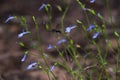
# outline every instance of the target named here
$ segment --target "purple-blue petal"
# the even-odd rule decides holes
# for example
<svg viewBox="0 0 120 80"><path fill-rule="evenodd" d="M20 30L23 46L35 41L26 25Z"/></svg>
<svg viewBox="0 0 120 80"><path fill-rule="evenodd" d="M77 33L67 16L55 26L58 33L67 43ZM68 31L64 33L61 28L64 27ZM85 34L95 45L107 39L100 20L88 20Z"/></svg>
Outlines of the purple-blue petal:
<svg viewBox="0 0 120 80"><path fill-rule="evenodd" d="M64 39L62 39L58 41L57 44L58 45L59 45L66 42L68 40Z"/></svg>
<svg viewBox="0 0 120 80"><path fill-rule="evenodd" d="M15 18L14 16L9 16L5 21L4 23L6 23L11 20Z"/></svg>
<svg viewBox="0 0 120 80"><path fill-rule="evenodd" d="M50 43L47 49L53 49L55 47L51 44Z"/></svg>
<svg viewBox="0 0 120 80"><path fill-rule="evenodd" d="M55 67L54 65L52 66L51 66L49 71L53 71Z"/></svg>
<svg viewBox="0 0 120 80"><path fill-rule="evenodd" d="M89 31L95 28L95 25L91 24L90 24L89 28L86 29L86 31Z"/></svg>
<svg viewBox="0 0 120 80"><path fill-rule="evenodd" d="M95 39L99 36L100 32L96 32L93 36L92 38Z"/></svg>
<svg viewBox="0 0 120 80"><path fill-rule="evenodd" d="M30 33L28 30L27 32L23 32L19 34L18 33L18 38L20 38L24 36L26 34Z"/></svg>
<svg viewBox="0 0 120 80"><path fill-rule="evenodd" d="M26 54L22 57L21 62L24 62L26 59L27 55Z"/></svg>
<svg viewBox="0 0 120 80"><path fill-rule="evenodd" d="M77 26L74 25L72 26L70 26L66 28L65 32L69 33L69 32Z"/></svg>
<svg viewBox="0 0 120 80"><path fill-rule="evenodd" d="M48 4L42 4L39 8L38 10L40 11L41 10L46 6L48 6Z"/></svg>
<svg viewBox="0 0 120 80"><path fill-rule="evenodd" d="M96 1L94 0L90 0L90 3L94 3Z"/></svg>
<svg viewBox="0 0 120 80"><path fill-rule="evenodd" d="M32 64L28 65L27 70L28 70L32 69L36 64L37 66L37 62L33 62L35 63L30 63Z"/></svg>

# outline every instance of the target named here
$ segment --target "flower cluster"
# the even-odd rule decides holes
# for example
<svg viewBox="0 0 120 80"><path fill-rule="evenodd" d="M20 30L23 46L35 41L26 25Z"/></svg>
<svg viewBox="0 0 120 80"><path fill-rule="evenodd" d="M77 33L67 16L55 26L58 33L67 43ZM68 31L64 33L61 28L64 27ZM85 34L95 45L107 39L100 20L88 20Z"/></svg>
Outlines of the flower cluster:
<svg viewBox="0 0 120 80"><path fill-rule="evenodd" d="M70 33L72 29L76 28L76 26L74 25L70 26L68 26L65 30L66 33ZM55 44L58 45L59 45L68 41L64 38L60 40ZM55 47L51 44L50 43L47 49L53 49Z"/></svg>
<svg viewBox="0 0 120 80"><path fill-rule="evenodd" d="M67 27L66 27L64 32L68 34L72 31L71 30L75 29L77 26L76 25L72 25ZM29 70L33 68L37 65L38 65L38 62L34 62L30 64L29 64L26 69ZM67 39L63 38L63 39L58 40L56 43L57 46L61 44L63 44L67 42ZM21 38L25 35L31 33L28 31L23 31L22 33L18 34L18 38ZM42 4L39 8L38 10L40 11L41 10L44 8L46 9L49 5L50 7L50 4ZM91 24L90 25L86 30L86 31L90 31L94 29L95 27L95 25ZM5 24L6 23L11 20L17 17L13 16L11 16L9 17L5 20ZM100 34L100 32L96 32L92 37L94 39L96 39ZM24 62L26 60L27 56L27 54L23 54L25 55L21 58L21 62ZM47 48L47 50L55 48L55 46L51 44L49 44ZM49 70L50 72L54 70L55 66L54 64L53 66L51 66ZM94 3L96 1L94 0L90 0L90 3ZM83 10L91 10L87 8L86 8Z"/></svg>
<svg viewBox="0 0 120 80"><path fill-rule="evenodd" d="M90 31L95 28L95 25L94 24L90 24L89 28L86 29L86 31ZM96 32L92 37L92 39L96 39L100 34L100 32Z"/></svg>

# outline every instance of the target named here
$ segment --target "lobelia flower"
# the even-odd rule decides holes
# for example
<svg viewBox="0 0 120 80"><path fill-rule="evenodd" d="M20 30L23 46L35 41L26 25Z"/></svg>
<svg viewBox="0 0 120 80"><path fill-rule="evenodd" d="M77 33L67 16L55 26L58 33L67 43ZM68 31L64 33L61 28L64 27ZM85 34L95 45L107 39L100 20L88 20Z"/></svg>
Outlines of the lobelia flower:
<svg viewBox="0 0 120 80"><path fill-rule="evenodd" d="M32 64L28 65L27 70L28 70L32 69L36 64L37 66L37 62L33 62L35 63L30 63Z"/></svg>
<svg viewBox="0 0 120 80"><path fill-rule="evenodd" d="M24 36L26 34L31 33L28 31L24 32L24 30L22 33L18 34L18 38L20 38Z"/></svg>
<svg viewBox="0 0 120 80"><path fill-rule="evenodd" d="M57 44L58 45L62 43L64 43L68 40L64 39L62 39L58 41Z"/></svg>
<svg viewBox="0 0 120 80"><path fill-rule="evenodd" d="M52 66L51 66L49 71L53 71L55 67L54 65Z"/></svg>
<svg viewBox="0 0 120 80"><path fill-rule="evenodd" d="M94 34L92 38L95 39L97 38L100 33L101 32L98 32Z"/></svg>
<svg viewBox="0 0 120 80"><path fill-rule="evenodd" d="M11 20L15 18L15 16L9 16L5 21L4 23L6 23Z"/></svg>
<svg viewBox="0 0 120 80"><path fill-rule="evenodd" d="M94 3L96 1L94 0L90 0L90 3Z"/></svg>
<svg viewBox="0 0 120 80"><path fill-rule="evenodd" d="M55 47L51 44L50 43L47 49L51 49Z"/></svg>
<svg viewBox="0 0 120 80"><path fill-rule="evenodd" d="M26 60L27 54L24 54L23 58L22 56L21 62L24 62Z"/></svg>
<svg viewBox="0 0 120 80"><path fill-rule="evenodd" d="M86 29L86 31L89 31L95 28L95 25L91 24L90 24L89 28Z"/></svg>
<svg viewBox="0 0 120 80"><path fill-rule="evenodd" d="M41 10L46 6L48 6L48 4L42 4L39 8L38 10L40 11Z"/></svg>
<svg viewBox="0 0 120 80"><path fill-rule="evenodd" d="M72 29L76 28L76 26L74 25L72 26L70 26L66 28L65 32L69 33Z"/></svg>

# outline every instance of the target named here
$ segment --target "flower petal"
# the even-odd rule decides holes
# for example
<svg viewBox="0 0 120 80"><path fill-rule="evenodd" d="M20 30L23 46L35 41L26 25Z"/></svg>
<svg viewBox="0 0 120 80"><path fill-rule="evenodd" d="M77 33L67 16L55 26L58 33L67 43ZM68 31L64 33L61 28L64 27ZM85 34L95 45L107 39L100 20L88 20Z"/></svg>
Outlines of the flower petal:
<svg viewBox="0 0 120 80"><path fill-rule="evenodd" d="M5 21L4 23L6 23L11 20L15 18L14 16L9 16Z"/></svg>
<svg viewBox="0 0 120 80"><path fill-rule="evenodd" d="M28 65L27 70L28 70L32 69L36 64L37 66L37 62L33 62L35 63L30 63L32 64Z"/></svg>
<svg viewBox="0 0 120 80"><path fill-rule="evenodd" d="M49 71L53 71L55 68L54 64L53 66L51 66Z"/></svg>
<svg viewBox="0 0 120 80"><path fill-rule="evenodd" d="M101 32L98 32L94 34L92 38L95 39L97 38L100 33Z"/></svg>
<svg viewBox="0 0 120 80"><path fill-rule="evenodd" d="M48 4L42 4L39 8L38 10L40 11L41 10L46 6L48 6Z"/></svg>
<svg viewBox="0 0 120 80"><path fill-rule="evenodd" d="M51 44L50 43L47 49L51 49L55 47Z"/></svg>
<svg viewBox="0 0 120 80"><path fill-rule="evenodd" d="M69 33L69 32L77 26L74 25L72 26L70 26L66 28L65 32Z"/></svg>
<svg viewBox="0 0 120 80"><path fill-rule="evenodd" d="M89 31L93 29L94 27L95 29L95 25L91 24L90 24L89 28L86 29L86 31Z"/></svg>
<svg viewBox="0 0 120 80"><path fill-rule="evenodd" d="M72 26L70 26L66 28L65 32L69 33L69 32L77 26L74 25Z"/></svg>
<svg viewBox="0 0 120 80"><path fill-rule="evenodd" d="M22 57L21 62L24 62L26 59L27 55L26 54Z"/></svg>
<svg viewBox="0 0 120 80"><path fill-rule="evenodd" d="M26 34L30 33L28 30L27 32L23 32L19 34L18 33L18 38L20 38L24 36Z"/></svg>
<svg viewBox="0 0 120 80"><path fill-rule="evenodd" d="M94 3L96 1L94 0L90 0L90 3Z"/></svg>
<svg viewBox="0 0 120 80"><path fill-rule="evenodd" d="M68 40L64 39L62 39L58 41L57 44L58 45L66 42Z"/></svg>

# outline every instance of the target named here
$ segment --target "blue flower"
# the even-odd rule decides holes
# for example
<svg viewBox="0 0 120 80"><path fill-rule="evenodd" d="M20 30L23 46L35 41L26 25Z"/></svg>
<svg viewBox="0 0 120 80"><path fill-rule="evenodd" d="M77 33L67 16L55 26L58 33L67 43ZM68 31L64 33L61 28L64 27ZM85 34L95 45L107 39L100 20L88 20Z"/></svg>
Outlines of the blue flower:
<svg viewBox="0 0 120 80"><path fill-rule="evenodd" d="M58 45L66 42L68 40L64 39L62 39L58 41L57 44Z"/></svg>
<svg viewBox="0 0 120 80"><path fill-rule="evenodd" d="M27 54L24 54L24 55L21 60L21 62L24 62L27 56Z"/></svg>
<svg viewBox="0 0 120 80"><path fill-rule="evenodd" d="M93 36L92 38L95 39L99 36L97 35L100 35L100 32L96 32Z"/></svg>
<svg viewBox="0 0 120 80"><path fill-rule="evenodd" d="M15 18L15 16L9 16L5 21L4 23L6 23L11 20Z"/></svg>
<svg viewBox="0 0 120 80"><path fill-rule="evenodd" d="M18 38L20 38L24 36L26 34L31 33L28 31L24 32L24 30L22 33L18 34Z"/></svg>
<svg viewBox="0 0 120 80"><path fill-rule="evenodd" d="M39 8L38 10L40 11L41 10L45 7L49 5L47 4L42 4Z"/></svg>
<svg viewBox="0 0 120 80"><path fill-rule="evenodd" d="M90 0L90 3L94 3L96 1L94 0Z"/></svg>
<svg viewBox="0 0 120 80"><path fill-rule="evenodd" d="M49 71L53 71L55 67L54 65L52 66L51 66Z"/></svg>
<svg viewBox="0 0 120 80"><path fill-rule="evenodd" d="M66 28L65 32L69 33L69 32L77 26L74 25L72 26L70 26Z"/></svg>
<svg viewBox="0 0 120 80"><path fill-rule="evenodd" d="M35 63L30 63L32 64L28 65L27 70L29 70L33 68L33 66L34 68L36 64L37 66L37 62L33 62Z"/></svg>
<svg viewBox="0 0 120 80"><path fill-rule="evenodd" d="M51 44L50 43L47 49L51 49L55 47Z"/></svg>
<svg viewBox="0 0 120 80"><path fill-rule="evenodd" d="M90 24L89 28L86 29L86 31L89 31L95 28L95 25L91 24Z"/></svg>

